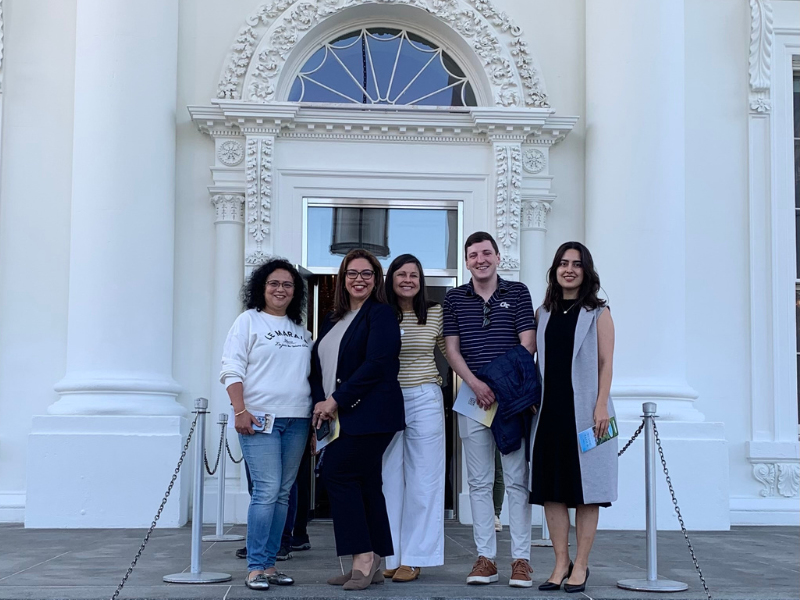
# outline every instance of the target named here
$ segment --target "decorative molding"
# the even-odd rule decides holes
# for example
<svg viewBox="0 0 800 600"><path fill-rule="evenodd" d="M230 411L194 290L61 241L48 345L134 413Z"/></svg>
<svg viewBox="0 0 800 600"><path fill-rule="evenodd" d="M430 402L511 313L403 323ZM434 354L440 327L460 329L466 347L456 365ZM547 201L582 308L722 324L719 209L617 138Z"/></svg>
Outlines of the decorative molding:
<svg viewBox="0 0 800 600"><path fill-rule="evenodd" d="M237 34L218 84L217 97L223 99L243 99L263 103L277 100L275 84L289 54L310 29L332 16L352 7L368 4L405 5L420 9L437 18L459 34L478 55L491 85L495 105L549 108L544 83L519 27L503 12L497 10L490 0L321 0L315 3L304 0L269 0L258 8Z"/></svg>
<svg viewBox="0 0 800 600"><path fill-rule="evenodd" d="M523 167L526 172L533 174L537 174L543 171L547 165L547 159L545 153L541 150L537 148L528 148L523 151Z"/></svg>
<svg viewBox="0 0 800 600"><path fill-rule="evenodd" d="M210 200L216 209L216 214L215 223L244 223L244 215L243 206L246 198L240 194L214 194Z"/></svg>
<svg viewBox="0 0 800 600"><path fill-rule="evenodd" d="M495 144L495 175L496 179L495 194L496 230L503 258L501 262L501 269L519 269L519 247L518 243L521 213L522 156L520 144Z"/></svg>
<svg viewBox="0 0 800 600"><path fill-rule="evenodd" d="M551 209L550 202L538 200L525 200L522 206L522 230L528 230L547 231L547 226L546 222L547 216Z"/></svg>
<svg viewBox="0 0 800 600"><path fill-rule="evenodd" d="M760 492L761 497L777 497L792 498L800 496L800 464L796 463L755 463L753 466L753 474L756 480L760 482L764 487Z"/></svg>
<svg viewBox="0 0 800 600"><path fill-rule="evenodd" d="M246 267L251 268L259 266L264 263L274 258L285 258L283 257L267 253L260 250L256 250L246 255L245 262Z"/></svg>
<svg viewBox="0 0 800 600"><path fill-rule="evenodd" d="M516 258L505 256L503 256L499 264L499 270L520 270L520 260Z"/></svg>
<svg viewBox="0 0 800 600"><path fill-rule="evenodd" d="M749 105L751 114L765 115L771 112L770 92L772 61L772 50L774 37L773 14L772 6L770 0L750 0L751 18L749 64L749 78L750 96Z"/></svg>
<svg viewBox="0 0 800 600"><path fill-rule="evenodd" d="M248 138L246 143L245 190L245 217L247 228L246 251L252 249L246 256L257 255L262 251L269 234L271 218L272 184L272 160L274 141L274 137L270 136Z"/></svg>
<svg viewBox="0 0 800 600"><path fill-rule="evenodd" d="M233 140L226 140L220 144L217 150L217 158L224 166L235 166L241 163L244 157L244 150L242 145L239 141Z"/></svg>

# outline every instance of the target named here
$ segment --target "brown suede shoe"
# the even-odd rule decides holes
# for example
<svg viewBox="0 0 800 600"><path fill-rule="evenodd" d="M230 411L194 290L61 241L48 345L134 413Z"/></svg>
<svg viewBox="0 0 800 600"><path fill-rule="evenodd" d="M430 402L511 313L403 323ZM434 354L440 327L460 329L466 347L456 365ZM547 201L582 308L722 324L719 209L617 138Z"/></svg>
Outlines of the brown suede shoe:
<svg viewBox="0 0 800 600"><path fill-rule="evenodd" d="M335 576L328 579L327 581L328 585L341 586L352 578L352 571L348 571L347 573L340 575Z"/></svg>
<svg viewBox="0 0 800 600"><path fill-rule="evenodd" d="M421 573L421 569L418 567L409 567L402 564L396 571L392 578L392 582L409 582L417 579Z"/></svg>
<svg viewBox="0 0 800 600"><path fill-rule="evenodd" d="M391 579L397 571L399 569L385 569L382 574L384 578Z"/></svg>
<svg viewBox="0 0 800 600"><path fill-rule="evenodd" d="M512 587L527 588L532 586L532 581L530 575L533 571L526 559L518 559L512 562L512 574L508 584Z"/></svg>
<svg viewBox="0 0 800 600"><path fill-rule="evenodd" d="M490 584L498 581L497 569L495 564L492 560L480 555L474 564L471 572L467 578L467 584L473 585Z"/></svg>

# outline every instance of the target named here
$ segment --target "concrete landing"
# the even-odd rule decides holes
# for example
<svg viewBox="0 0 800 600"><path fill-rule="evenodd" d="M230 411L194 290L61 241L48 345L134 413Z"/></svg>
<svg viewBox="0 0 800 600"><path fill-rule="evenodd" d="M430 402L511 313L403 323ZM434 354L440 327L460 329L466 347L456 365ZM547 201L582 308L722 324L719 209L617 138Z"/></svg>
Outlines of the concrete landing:
<svg viewBox="0 0 800 600"><path fill-rule="evenodd" d="M551 548L532 548L534 588L523 590L508 587L510 538L507 528L498 536L500 582L487 586L468 586L463 583L475 557L471 527L448 523L446 530L446 566L424 569L419 580L411 583L374 586L363 592L348 592L324 584L326 579L339 571L339 561L335 555L331 523L313 521L309 526L312 550L294 553L293 559L277 565L296 579L296 585L257 593L244 587L246 561L235 558L234 551L243 543L204 543L203 570L229 572L234 579L224 584L191 585L165 584L161 579L163 575L190 570L190 528L156 530L121 595L122 599L170 600L280 598L285 599L336 598L503 599L508 598L532 600L560 598L627 599L642 598L701 599L705 597L681 532L659 533L659 576L688 583L690 591L676 594L647 594L623 591L615 586L617 579L645 577L644 532L599 531L590 562L591 574L586 594L567 595L564 591L544 593L535 588L550 575L554 562ZM110 599L142 541L144 530L26 530L20 525L0 525L0 600ZM729 532L694 532L690 535L714 600L737 600L760 599L783 600L800 598L800 529L788 527L738 527ZM229 532L244 533L242 526L228 528ZM541 532L534 528L534 539Z"/></svg>

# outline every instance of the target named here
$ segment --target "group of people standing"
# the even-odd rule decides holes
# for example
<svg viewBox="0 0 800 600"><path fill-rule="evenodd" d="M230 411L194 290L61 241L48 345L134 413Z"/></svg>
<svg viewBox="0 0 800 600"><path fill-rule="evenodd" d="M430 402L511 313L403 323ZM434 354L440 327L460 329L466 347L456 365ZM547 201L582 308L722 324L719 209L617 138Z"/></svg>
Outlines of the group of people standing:
<svg viewBox="0 0 800 600"><path fill-rule="evenodd" d="M490 427L459 413L458 428L463 445L477 557L466 583L487 584L498 581L494 502L495 456L499 449L508 501L512 560L509 586L532 587L530 562L531 504L543 504L556 556L555 569L539 590L583 591L589 575L588 559L597 525L599 508L617 500L616 438L585 453L579 450L578 433L592 427L597 438L605 434L614 411L610 398L614 329L588 249L578 242L566 242L556 251L543 304L535 311L526 285L499 277L500 252L490 233L476 232L468 237L463 250L471 281L448 292L442 306L428 301L423 266L409 253L395 258L384 275L380 261L365 249L352 249L342 261L335 282L334 309L321 323L316 341L302 324L307 292L298 271L285 260L271 260L254 271L244 289L245 312L236 319L225 344L221 379L229 394L244 456L253 482L247 533L248 575L244 583L253 590L292 584L294 579L276 570L275 561L286 519L289 494L310 435L331 429L333 438L319 456L319 473L329 497L338 556L352 556L352 569L327 581L348 590L363 590L388 578L400 583L416 580L424 567L444 565L445 424L441 380L433 355L438 347L481 409L497 411ZM577 553L573 564L568 551L569 508L576 508Z"/></svg>

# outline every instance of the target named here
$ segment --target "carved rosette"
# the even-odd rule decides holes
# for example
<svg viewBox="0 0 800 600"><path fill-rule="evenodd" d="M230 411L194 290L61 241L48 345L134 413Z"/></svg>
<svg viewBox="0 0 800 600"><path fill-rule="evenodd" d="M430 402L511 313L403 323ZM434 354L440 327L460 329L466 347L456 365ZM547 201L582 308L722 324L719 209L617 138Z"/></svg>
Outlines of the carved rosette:
<svg viewBox="0 0 800 600"><path fill-rule="evenodd" d="M235 140L226 140L219 144L217 151L217 158L223 165L232 167L241 163L244 157L244 149L241 143Z"/></svg>
<svg viewBox="0 0 800 600"><path fill-rule="evenodd" d="M216 194L212 196L211 201L216 210L216 214L215 223L231 223L244 224L244 212L243 208L245 199L243 195L239 194Z"/></svg>
<svg viewBox="0 0 800 600"><path fill-rule="evenodd" d="M750 0L751 19L749 55L749 80L750 92L749 105L751 114L768 114L771 109L770 95L772 50L774 33L773 22L773 10L770 0Z"/></svg>
<svg viewBox="0 0 800 600"><path fill-rule="evenodd" d="M519 234L521 210L522 159L521 148L520 144L495 144L495 197L496 231L502 257L500 268L505 270L514 269L519 269Z"/></svg>
<svg viewBox="0 0 800 600"><path fill-rule="evenodd" d="M546 224L547 214L551 211L551 206L549 202L537 200L528 200L523 203L522 212L522 230L547 231L547 222Z"/></svg>
<svg viewBox="0 0 800 600"><path fill-rule="evenodd" d="M272 190L272 161L274 141L274 136L248 137L246 144L245 155L246 164L245 169L246 190L245 197L245 220L247 225L246 248L246 257L253 253L262 252L269 244L268 236L270 231Z"/></svg>
<svg viewBox="0 0 800 600"><path fill-rule="evenodd" d="M255 102L275 101L275 83L289 54L308 31L328 18L346 9L363 4L403 4L418 8L439 19L462 36L481 59L492 86L495 104L502 106L549 107L543 82L520 28L503 12L497 10L489 0L320 0L316 2L305 0L271 0L261 6L238 33L218 85L218 97L224 99L239 99L243 97ZM248 70L250 74L247 89L243 89Z"/></svg>
<svg viewBox="0 0 800 600"><path fill-rule="evenodd" d="M792 498L800 496L800 464L796 463L757 463L753 465L753 476L762 484L763 488L760 492L761 497L775 497Z"/></svg>

